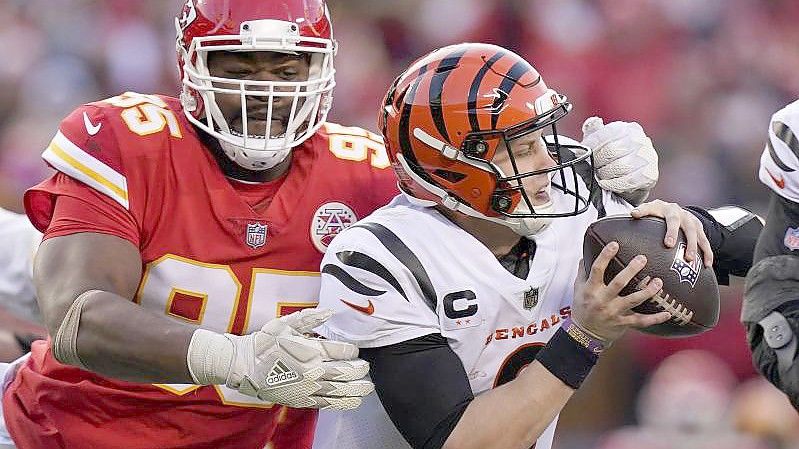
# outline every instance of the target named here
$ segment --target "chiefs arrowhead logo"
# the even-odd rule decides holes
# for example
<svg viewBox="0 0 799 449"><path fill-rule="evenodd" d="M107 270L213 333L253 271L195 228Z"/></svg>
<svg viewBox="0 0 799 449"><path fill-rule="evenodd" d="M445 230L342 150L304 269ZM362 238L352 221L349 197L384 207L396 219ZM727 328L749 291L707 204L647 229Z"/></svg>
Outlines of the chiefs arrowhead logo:
<svg viewBox="0 0 799 449"><path fill-rule="evenodd" d="M192 23L197 19L197 13L195 5L194 0L187 0L181 12L180 16L177 20L178 25L180 26L181 30L184 30Z"/></svg>

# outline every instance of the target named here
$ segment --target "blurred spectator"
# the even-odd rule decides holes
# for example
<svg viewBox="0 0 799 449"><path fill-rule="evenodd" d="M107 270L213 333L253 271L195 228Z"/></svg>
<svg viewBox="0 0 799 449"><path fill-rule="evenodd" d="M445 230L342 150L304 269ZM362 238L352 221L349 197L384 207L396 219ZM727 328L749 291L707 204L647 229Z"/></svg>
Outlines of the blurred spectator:
<svg viewBox="0 0 799 449"><path fill-rule="evenodd" d="M756 437L768 443L769 449L799 449L799 417L787 398L783 393L763 378L755 378L741 385L736 392L732 407L732 419L737 430Z"/></svg>
<svg viewBox="0 0 799 449"><path fill-rule="evenodd" d="M729 415L729 408L736 379L724 362L711 353L702 351L683 351L667 358L658 367L639 395L636 409L639 424L613 432L602 440L597 449L768 449L765 445L746 435L739 434L733 427Z"/></svg>

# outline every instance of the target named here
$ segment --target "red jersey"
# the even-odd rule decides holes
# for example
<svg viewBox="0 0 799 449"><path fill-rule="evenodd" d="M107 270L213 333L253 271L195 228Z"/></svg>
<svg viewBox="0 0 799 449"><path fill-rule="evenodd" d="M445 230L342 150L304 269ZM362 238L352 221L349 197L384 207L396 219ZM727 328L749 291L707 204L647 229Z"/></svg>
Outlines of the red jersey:
<svg viewBox="0 0 799 449"><path fill-rule="evenodd" d="M319 265L324 249L335 234L389 201L398 191L381 138L361 129L328 124L292 153L291 168L284 177L261 188L228 180L174 98L128 93L107 100L82 106L66 118L42 158L60 172L25 193L26 210L33 223L49 237L88 232L112 234L128 240L140 249L144 269L135 301L143 307L220 332L242 334L254 331L273 318L316 304L320 282ZM9 431L19 448L265 448L310 448L317 413L312 410L297 410L267 403L222 386L136 384L111 379L55 361L48 341L35 344L30 357L4 395L3 409Z"/></svg>

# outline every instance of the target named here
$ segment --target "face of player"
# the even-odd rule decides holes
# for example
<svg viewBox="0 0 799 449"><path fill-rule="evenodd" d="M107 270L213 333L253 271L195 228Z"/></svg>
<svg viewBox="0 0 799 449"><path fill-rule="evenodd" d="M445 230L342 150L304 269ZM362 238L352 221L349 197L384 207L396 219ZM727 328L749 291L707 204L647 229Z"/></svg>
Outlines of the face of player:
<svg viewBox="0 0 799 449"><path fill-rule="evenodd" d="M209 52L207 61L209 72L211 76L250 81L306 81L309 75L310 59L305 55L295 55L283 53L262 51L246 52L218 52ZM271 122L270 137L280 137L285 133L294 98L290 96L274 97L271 114L271 121L267 122L269 110L269 96L246 96L247 133L251 136L264 136ZM218 105L232 132L242 134L243 128L241 97L235 94L218 94L214 95ZM295 106L295 110L299 110L303 102L302 98ZM276 93L281 90L276 88Z"/></svg>
<svg viewBox="0 0 799 449"><path fill-rule="evenodd" d="M547 169L556 165L542 138L542 129L510 141L510 155L507 145L503 142L499 147L492 161L501 171L506 176L511 176L518 173L530 172ZM550 202L551 181L548 172L522 178L521 181L511 181L515 187L517 182L521 183L533 207L543 205Z"/></svg>

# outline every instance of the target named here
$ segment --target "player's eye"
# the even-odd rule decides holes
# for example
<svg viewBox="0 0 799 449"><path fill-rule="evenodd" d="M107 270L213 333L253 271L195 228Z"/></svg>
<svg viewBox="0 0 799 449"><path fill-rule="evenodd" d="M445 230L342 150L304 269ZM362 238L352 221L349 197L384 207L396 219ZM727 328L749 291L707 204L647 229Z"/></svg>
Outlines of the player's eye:
<svg viewBox="0 0 799 449"><path fill-rule="evenodd" d="M282 78L286 80L291 80L296 78L299 74L299 73L296 69L290 68L285 68L278 71L278 75Z"/></svg>
<svg viewBox="0 0 799 449"><path fill-rule="evenodd" d="M251 75L253 72L252 70L244 68L236 68L232 69L229 69L224 72L232 77L237 78L243 78Z"/></svg>

